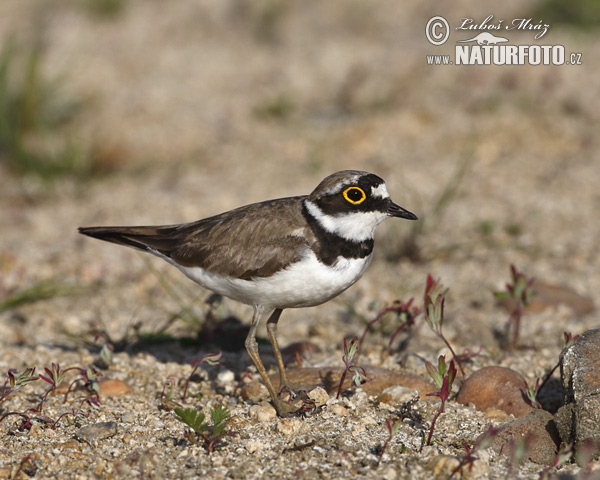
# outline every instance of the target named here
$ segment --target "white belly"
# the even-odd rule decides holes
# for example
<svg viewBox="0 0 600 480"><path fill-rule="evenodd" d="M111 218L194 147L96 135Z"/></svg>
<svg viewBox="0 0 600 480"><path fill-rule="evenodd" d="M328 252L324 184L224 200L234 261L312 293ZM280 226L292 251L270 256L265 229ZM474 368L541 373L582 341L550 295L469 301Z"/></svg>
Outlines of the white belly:
<svg viewBox="0 0 600 480"><path fill-rule="evenodd" d="M335 264L330 267L319 262L311 250L308 255L301 261L269 277L250 280L245 280L226 277L209 272L199 267L183 267L171 262L190 278L207 289L222 295L247 304L256 305L261 305L267 308L284 308L307 307L321 304L338 295L356 282L363 274L370 263L372 256L359 259L347 259L339 257Z"/></svg>

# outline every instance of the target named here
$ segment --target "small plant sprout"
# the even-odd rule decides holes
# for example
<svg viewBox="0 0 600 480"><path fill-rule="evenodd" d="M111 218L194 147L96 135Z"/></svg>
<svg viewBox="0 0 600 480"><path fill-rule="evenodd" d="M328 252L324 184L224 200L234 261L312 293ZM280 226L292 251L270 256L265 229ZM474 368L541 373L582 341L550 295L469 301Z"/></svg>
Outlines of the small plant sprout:
<svg viewBox="0 0 600 480"><path fill-rule="evenodd" d="M578 445L574 455L574 459L578 465L584 469L588 472L592 469L595 464L594 457L596 457L597 447L595 443L591 439L587 439L582 444Z"/></svg>
<svg viewBox="0 0 600 480"><path fill-rule="evenodd" d="M513 435L508 444L509 470L510 477L515 477L515 467L521 465L526 458L527 454L527 448L531 443L531 434L529 434L524 437L516 438Z"/></svg>
<svg viewBox="0 0 600 480"><path fill-rule="evenodd" d="M39 379L39 376L35 376L35 367L26 368L21 374L15 369L9 369L6 378L0 391L0 407L8 396L26 385Z"/></svg>
<svg viewBox="0 0 600 480"><path fill-rule="evenodd" d="M62 418L71 415L76 419L87 417L89 413L74 409L61 415L55 420L42 414L45 401L50 393L57 390L60 384L64 382L65 374L71 370L77 370L80 374L69 386L63 402L66 402L68 394L74 384L83 381L88 389L96 393L86 400L91 406L97 406L99 403L97 377L95 370L76 367L70 367L63 370L59 364L52 363L50 367L44 368L44 374L35 375L35 368L27 368L21 374L15 369L9 370L0 394L0 406L9 394L30 383L41 380L49 384L42 396L37 408L30 408L24 411L9 411L0 416L0 422L11 416L19 416L23 422L17 427L19 431L29 430L35 421L54 429Z"/></svg>
<svg viewBox="0 0 600 480"><path fill-rule="evenodd" d="M354 384L358 386L368 380L365 370L361 366L356 365L355 360L359 344L358 337L355 336L350 342L349 345L345 337L343 344L344 353L342 359L345 365L345 369L342 373L338 387L336 399L340 397L344 382L348 372L352 372L354 374L352 379Z"/></svg>
<svg viewBox="0 0 600 480"><path fill-rule="evenodd" d="M537 378L535 385L529 385L525 380L525 392L527 397L531 404L535 408L541 408L541 406L537 400L537 396L539 392L540 388L540 378Z"/></svg>
<svg viewBox="0 0 600 480"><path fill-rule="evenodd" d="M178 381L173 377L168 377L165 381L161 393L161 402L164 403L165 399L171 401L173 400L173 395L174 387Z"/></svg>
<svg viewBox="0 0 600 480"><path fill-rule="evenodd" d="M109 337L103 333L97 333L94 339L95 343L101 343L102 345L99 355L100 355L101 364L100 365L101 368L108 368L112 364L114 357L114 347L110 341Z"/></svg>
<svg viewBox="0 0 600 480"><path fill-rule="evenodd" d="M466 466L468 466L468 471L470 472L477 458L475 455L476 451L485 449L491 446L494 438L499 434L499 430L492 426L490 426L487 431L482 434L473 446L472 448L467 445L464 446L466 452L464 456L459 459L459 463L453 470L447 480L449 480Z"/></svg>
<svg viewBox="0 0 600 480"><path fill-rule="evenodd" d="M410 329L414 325L415 319L419 314L421 310L417 307L411 307L414 300L413 297L406 302L404 302L397 300L390 306L386 307L379 311L375 317L367 323L360 339L356 356L356 362L360 356L365 338L369 330L377 323L381 322L388 313L396 313L399 323L398 327L394 331L391 336L386 351L389 354L392 344L399 333L406 329Z"/></svg>
<svg viewBox="0 0 600 480"><path fill-rule="evenodd" d="M39 374L39 378L51 385L50 386L43 395L41 400L36 411L37 413L41 413L44 403L48 395L58 387L63 381L65 372L61 370L60 365L58 364L52 363L50 368L46 367L44 369L46 375Z"/></svg>
<svg viewBox="0 0 600 480"><path fill-rule="evenodd" d="M560 467L568 462L572 459L574 455L573 448L573 444L569 443L568 445L561 444L562 447L557 454L553 462L553 464L543 469L540 473L539 480L548 480L552 471Z"/></svg>
<svg viewBox="0 0 600 480"><path fill-rule="evenodd" d="M519 338L520 324L524 309L528 306L535 295L535 292L532 287L535 281L534 277L529 278L525 275L517 270L515 266L511 264L510 268L511 272L511 282L506 284L506 290L494 292L494 296L499 300L511 300L515 304L512 308L506 330L508 339L510 339L509 350L514 350L517 346Z"/></svg>
<svg viewBox="0 0 600 480"><path fill-rule="evenodd" d="M564 332L563 337L563 350L568 348L571 346L579 339L580 335L576 335L574 336L569 332Z"/></svg>
<svg viewBox="0 0 600 480"><path fill-rule="evenodd" d="M464 379L465 373L461 361L448 341L445 337L442 330L444 319L444 315L445 293L448 291L428 273L424 298L424 309L426 321L432 330L445 344L450 351L460 370ZM435 294L435 301L433 298Z"/></svg>
<svg viewBox="0 0 600 480"><path fill-rule="evenodd" d="M189 385L191 379L196 372L199 367L204 363L214 366L223 364L221 363L222 352L216 353L209 353L202 356L203 357L195 358L191 363L193 369L186 381L182 398L182 402L185 403L187 397Z"/></svg>
<svg viewBox="0 0 600 480"><path fill-rule="evenodd" d="M69 394L77 383L82 383L87 390L93 395L85 401L91 406L95 406L99 405L99 386L98 379L103 375L94 368L70 367L62 371L59 364L52 363L50 368L44 368L46 375L39 374L39 378L50 384L50 388L47 389L41 400L36 413L41 413L43 405L47 397L51 392L56 390L60 384L64 381L65 374L70 371L75 370L80 374L68 385L63 402L66 402Z"/></svg>
<svg viewBox="0 0 600 480"><path fill-rule="evenodd" d="M438 359L438 364L437 368L429 362L426 362L426 369L436 385L440 389L437 392L426 394L430 396L436 396L440 398L441 404L432 421L426 445L430 445L436 422L438 418L445 410L445 404L451 393L453 383L457 373L454 362L452 359L448 367L446 365L445 356L441 355Z"/></svg>
<svg viewBox="0 0 600 480"><path fill-rule="evenodd" d="M386 418L386 424L388 431L388 436L381 449L379 458L378 463L380 463L387 447L390 442L395 434L399 431L401 424L400 420L397 418Z"/></svg>
<svg viewBox="0 0 600 480"><path fill-rule="evenodd" d="M205 413L194 408L176 408L175 412L178 420L192 428L192 432L186 432L186 436L191 443L197 443L198 440L202 440L204 446L209 453L213 452L218 442L226 435L232 435L225 432L227 418L231 415L226 408L216 406L211 411L212 426L207 422Z"/></svg>
<svg viewBox="0 0 600 480"><path fill-rule="evenodd" d="M74 370L78 371L78 376L69 384L64 400L65 403L69 394L79 382L86 390L92 395L85 400L92 407L98 406L100 403L100 396L99 398L100 390L99 379L104 375L93 367L84 368L72 367L64 371Z"/></svg>
<svg viewBox="0 0 600 480"><path fill-rule="evenodd" d="M71 411L68 411L60 415L54 422L51 427L54 430L59 422L64 416L67 420L70 425L72 423L68 419L68 417L70 414L73 418L73 422L77 422L81 419L85 418L89 418L90 412L79 411L75 411L75 409L71 409Z"/></svg>

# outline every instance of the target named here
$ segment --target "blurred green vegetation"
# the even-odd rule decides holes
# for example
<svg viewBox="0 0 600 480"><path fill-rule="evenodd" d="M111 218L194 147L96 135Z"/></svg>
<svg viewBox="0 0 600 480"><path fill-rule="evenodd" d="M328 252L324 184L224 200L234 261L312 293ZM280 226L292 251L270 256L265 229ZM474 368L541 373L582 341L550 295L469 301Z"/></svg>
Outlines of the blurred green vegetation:
<svg viewBox="0 0 600 480"><path fill-rule="evenodd" d="M281 93L275 96L265 99L255 106L253 110L254 115L259 119L272 120L287 120L295 110L295 104L290 95L283 93Z"/></svg>
<svg viewBox="0 0 600 480"><path fill-rule="evenodd" d="M91 14L101 18L112 19L116 18L124 12L126 5L126 0L83 0L82 6Z"/></svg>
<svg viewBox="0 0 600 480"><path fill-rule="evenodd" d="M69 126L74 123L83 106L82 102L68 97L61 87L59 80L47 80L42 71L44 52L41 42L34 41L25 45L9 39L0 52L0 162L6 165L9 171L19 174L33 174L45 179L49 179L63 175L88 175L92 169L93 164L89 150L69 132Z"/></svg>
<svg viewBox="0 0 600 480"><path fill-rule="evenodd" d="M568 1L560 0L544 0L538 4L533 13L534 17L539 17L552 26L560 24L586 29L598 28L600 25L600 0L572 0Z"/></svg>
<svg viewBox="0 0 600 480"><path fill-rule="evenodd" d="M84 291L84 287L66 284L56 279L41 281L32 286L19 291L9 293L4 296L0 297L0 312L10 310L28 304L50 299L57 297L77 294Z"/></svg>
<svg viewBox="0 0 600 480"><path fill-rule="evenodd" d="M281 36L282 24L285 16L290 7L289 3L284 0L269 0L262 2L257 2L258 8L255 19L254 31L256 39L267 44L278 44L281 40Z"/></svg>

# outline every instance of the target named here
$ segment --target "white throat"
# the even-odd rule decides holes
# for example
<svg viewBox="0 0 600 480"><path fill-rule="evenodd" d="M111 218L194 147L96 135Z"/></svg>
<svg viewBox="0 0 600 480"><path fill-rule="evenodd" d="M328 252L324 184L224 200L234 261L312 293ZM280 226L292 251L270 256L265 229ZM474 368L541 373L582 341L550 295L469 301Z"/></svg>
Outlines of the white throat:
<svg viewBox="0 0 600 480"><path fill-rule="evenodd" d="M315 204L307 199L305 205L310 215L327 231L338 236L351 241L358 242L373 239L376 227L389 216L385 213L376 211L366 212L347 213L335 215L330 215L326 214Z"/></svg>

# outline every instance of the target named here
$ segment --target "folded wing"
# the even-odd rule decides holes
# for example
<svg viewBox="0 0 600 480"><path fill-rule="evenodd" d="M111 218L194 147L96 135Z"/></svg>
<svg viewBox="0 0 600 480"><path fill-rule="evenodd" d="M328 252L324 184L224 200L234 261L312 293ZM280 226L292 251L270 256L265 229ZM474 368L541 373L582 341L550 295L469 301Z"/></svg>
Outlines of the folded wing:
<svg viewBox="0 0 600 480"><path fill-rule="evenodd" d="M269 276L297 261L308 251L310 232L305 229L301 211L302 197L294 197L249 205L209 218L186 224L157 226L121 227L80 227L79 232L88 236L149 252L169 259L185 267L200 267L210 272L245 279Z"/></svg>

